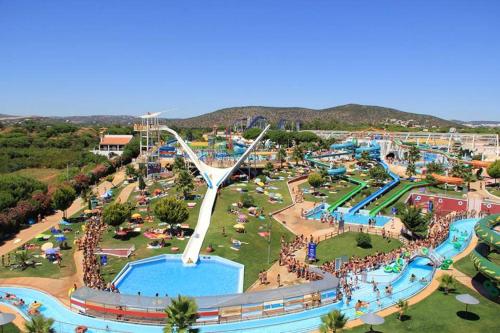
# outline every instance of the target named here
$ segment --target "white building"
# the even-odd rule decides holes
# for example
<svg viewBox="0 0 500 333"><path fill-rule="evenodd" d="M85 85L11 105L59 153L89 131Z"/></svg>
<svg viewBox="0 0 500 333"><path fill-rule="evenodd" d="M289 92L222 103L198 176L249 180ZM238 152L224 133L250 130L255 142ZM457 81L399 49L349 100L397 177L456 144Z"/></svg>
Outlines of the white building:
<svg viewBox="0 0 500 333"><path fill-rule="evenodd" d="M102 155L108 157L111 155L122 155L124 147L133 139L133 135L105 135L101 137L101 140L97 149L93 151L96 154Z"/></svg>

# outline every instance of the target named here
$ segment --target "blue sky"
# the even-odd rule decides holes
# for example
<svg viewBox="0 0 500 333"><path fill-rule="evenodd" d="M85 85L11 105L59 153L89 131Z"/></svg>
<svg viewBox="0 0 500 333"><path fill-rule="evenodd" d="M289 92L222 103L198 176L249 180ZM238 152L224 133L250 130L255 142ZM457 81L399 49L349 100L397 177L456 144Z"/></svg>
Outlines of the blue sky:
<svg viewBox="0 0 500 333"><path fill-rule="evenodd" d="M209 112L223 107L247 105L325 107L349 103L358 103L393 107L406 111L430 114L450 119L479 119L500 120L500 1L354 1L151 1L10 1L0 0L0 113L51 115L129 114L138 115L150 111L164 111L166 117L185 117Z"/></svg>

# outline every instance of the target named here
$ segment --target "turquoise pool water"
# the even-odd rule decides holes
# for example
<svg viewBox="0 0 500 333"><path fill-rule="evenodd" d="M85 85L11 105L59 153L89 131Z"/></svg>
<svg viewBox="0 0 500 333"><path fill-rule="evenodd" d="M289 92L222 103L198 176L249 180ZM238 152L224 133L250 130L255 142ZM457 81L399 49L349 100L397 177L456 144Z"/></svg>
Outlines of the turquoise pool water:
<svg viewBox="0 0 500 333"><path fill-rule="evenodd" d="M348 213L342 214L339 212L329 213L327 209L330 206L326 203L322 203L311 211L310 213L306 214L307 219L320 220L324 214L329 214L334 215L336 219L340 219L341 215L342 215L346 223L353 224L363 225L367 225L370 218L370 216L363 215L359 214L350 214ZM382 227L392 219L386 216L377 216L374 217L376 226Z"/></svg>
<svg viewBox="0 0 500 333"><path fill-rule="evenodd" d="M241 293L243 289L243 280L244 266L226 259L215 256L203 256L197 265L184 266L180 255L161 255L129 263L118 275L114 281L116 287L124 294L136 295L139 291L144 296L166 295L171 296L181 295L194 296L206 296Z"/></svg>
<svg viewBox="0 0 500 333"><path fill-rule="evenodd" d="M428 259L420 258L406 264L405 269L398 275L391 273L386 273L381 269L369 272L366 283L361 282L358 288L353 293L352 301L349 305L344 301L313 309L281 316L224 324L205 326L200 327L200 332L258 332L262 333L287 332L302 332L317 328L320 323L320 316L334 309L338 309L345 313L350 318L355 318L354 304L359 299L370 303L368 308L362 310L365 312L377 311L392 305L402 298L408 298L422 290L427 285L418 281L422 278L430 280L434 270L429 264ZM110 331L153 333L162 333L162 327L158 326L139 325L105 320L84 316L71 311L50 295L28 288L18 288L2 286L0 292L10 292L26 300L28 304L36 300L44 305L39 309L43 314L58 321L54 327L57 332L72 333L76 325L83 324L91 328L88 333L101 332ZM477 219L468 219L454 222L448 239L435 250L440 255L446 258L451 258L461 252L467 245ZM376 280L382 293L379 306L376 301L376 296L370 283L372 279ZM389 283L393 286L393 296L383 296L384 287ZM461 238L460 247L455 246L454 238ZM418 279L414 282L410 282L410 275L414 273ZM23 313L27 309L22 308Z"/></svg>

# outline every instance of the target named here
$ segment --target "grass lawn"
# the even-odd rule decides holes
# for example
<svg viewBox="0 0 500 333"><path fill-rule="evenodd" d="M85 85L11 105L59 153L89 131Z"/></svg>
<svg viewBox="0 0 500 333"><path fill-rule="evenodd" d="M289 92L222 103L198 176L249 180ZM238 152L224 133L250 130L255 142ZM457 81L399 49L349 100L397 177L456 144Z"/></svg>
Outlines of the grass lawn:
<svg viewBox="0 0 500 333"><path fill-rule="evenodd" d="M282 235L287 239L294 238L290 232L273 219L271 223L271 257L270 264L267 263L268 242L266 238L259 236L258 232L267 230L268 217L262 221L249 215L245 233L237 233L232 226L237 223L237 216L228 212L228 207L239 200L241 195L236 188L247 188L250 195L254 197L257 206L263 208L266 215L269 213L291 204L291 200L288 190L286 181L274 181L269 184L278 188L269 192L281 193L284 201L280 203L269 203L267 195L255 193L256 184L252 182L248 183L236 183L222 189L217 199L209 229L206 236L202 250L211 245L215 250L214 254L244 264L245 270L244 289L248 288L257 278L260 270L268 268L278 257L280 245L280 239ZM124 259L108 257L108 264L102 270L104 278L108 281L112 280L116 275L129 260L136 260L164 253L172 253L171 247L175 246L180 248L178 253L182 253L189 239L182 240L174 239L167 241L168 246L160 249L147 249L147 244L152 241L141 234L123 240L114 238L114 229L110 227L103 237L101 247L127 247L134 244L136 249L134 256L129 259ZM196 206L189 210L190 216L186 222L193 230L196 225L202 198L195 200L188 200L188 202L197 202ZM230 250L232 238L244 242L239 251ZM156 218L155 221L146 223L142 226L142 230L152 227L156 228L159 222ZM198 186L195 193L203 195L206 190L206 185ZM169 195L176 195L175 189L167 189ZM136 193L132 193L130 200L134 201ZM226 236L222 236L222 227L225 228ZM157 188L158 184L153 184L150 188ZM246 209L242 209L242 213L246 213ZM138 211L144 215L144 211Z"/></svg>
<svg viewBox="0 0 500 333"><path fill-rule="evenodd" d="M434 292L431 296L409 308L407 314L410 318L402 322L396 318L397 314L393 314L385 318L385 324L373 327L378 332L390 333L417 332L429 332L452 333L462 332L473 333L498 332L499 325L498 320L498 315L500 312L500 305L491 301L462 285L458 284L456 289L453 294L445 295L439 291ZM473 295L481 302L477 305L469 306L469 311L477 315L477 320L466 320L457 316L457 312L465 310L465 305L456 300L455 295L466 293ZM350 330L345 330L346 332L355 333L367 332L369 328L366 324Z"/></svg>
<svg viewBox="0 0 500 333"><path fill-rule="evenodd" d="M314 196L310 193L314 190L307 182L300 186L300 190L307 190L310 192L304 194L305 201L333 203L355 188L357 185L346 180L337 178L338 179L333 178L333 181L328 185L318 189L318 192L325 194L325 196ZM368 182L368 186L364 190L369 190L371 194L381 187L371 185L371 180L367 171L350 170L346 175ZM363 199L368 195L363 194L363 190L345 203L344 206L352 207Z"/></svg>
<svg viewBox="0 0 500 333"><path fill-rule="evenodd" d="M21 277L34 277L59 278L73 275L76 271L75 263L73 259L75 250L74 241L77 238L76 231L81 233L83 222L77 222L80 215L85 208L70 216L69 220L73 222L71 226L60 226L61 229L66 228L72 229L72 231L65 233L67 243L69 247L68 249L62 249L60 252L62 256L62 262L61 266L52 263L40 256L41 252L40 247L47 242L52 242L56 248L58 244L53 236L48 241L33 239L27 243L38 245L36 249L28 250L27 251L35 262L43 263L41 265L28 267L24 270L14 269L0 265L0 277L4 278ZM10 256L10 263L16 263L15 255L16 249L8 254L5 258L6 262ZM113 201L119 194L124 187L123 185L113 191ZM50 230L43 233L46 234L50 234Z"/></svg>
<svg viewBox="0 0 500 333"><path fill-rule="evenodd" d="M356 187L356 185L350 182L338 180L334 180L328 187L323 187L316 190L326 196L315 196L311 194L313 189L308 182L301 184L299 188L303 191L305 190L308 192L303 194L306 201L317 202L322 202L324 201L328 203L333 202L340 198ZM336 193L329 193L334 192Z"/></svg>
<svg viewBox="0 0 500 333"><path fill-rule="evenodd" d="M58 278L74 274L76 270L75 263L73 259L75 248L73 242L75 238L75 232L81 230L82 222L74 223L70 226L64 226L72 229L73 231L63 234L67 237L66 241L70 249L65 249L60 251L63 259L61 266L54 264L39 256L41 252L40 247L42 245L46 242L52 242L56 248L57 243L52 236L48 241L32 239L27 243L36 244L38 248L26 251L33 256L33 261L42 263L42 265L27 268L24 270L16 269L12 270L8 267L0 266L0 277L4 278L21 277L35 277ZM10 262L15 263L15 251L13 251L4 258L7 260L7 256L10 256ZM79 213L74 215L75 216L79 216ZM51 233L48 230L46 234Z"/></svg>
<svg viewBox="0 0 500 333"><path fill-rule="evenodd" d="M331 261L342 256L346 256L349 258L354 256L361 257L365 257L376 252L388 252L402 246L401 242L395 239L384 239L380 236L376 235L370 235L373 247L365 249L357 246L356 237L359 233L355 232L347 232L319 243L317 249L317 257L319 261L318 263L321 264L328 261Z"/></svg>
<svg viewBox="0 0 500 333"><path fill-rule="evenodd" d="M27 168L25 169L18 170L12 173L13 174L29 177L36 179L44 183L49 184L53 184L59 182L58 177L64 170L49 168Z"/></svg>
<svg viewBox="0 0 500 333"><path fill-rule="evenodd" d="M7 333L18 333L22 331L18 328L18 327L11 323L4 325L0 331L0 332Z"/></svg>
<svg viewBox="0 0 500 333"><path fill-rule="evenodd" d="M470 256L467 256L452 264L454 265L452 266L457 269L461 272L471 277L473 277L478 273L469 257Z"/></svg>

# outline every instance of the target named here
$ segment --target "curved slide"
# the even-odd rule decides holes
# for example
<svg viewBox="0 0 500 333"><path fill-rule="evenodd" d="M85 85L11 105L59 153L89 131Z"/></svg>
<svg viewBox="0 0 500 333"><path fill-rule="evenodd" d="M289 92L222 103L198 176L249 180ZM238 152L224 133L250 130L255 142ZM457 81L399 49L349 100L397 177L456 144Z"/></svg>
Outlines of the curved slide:
<svg viewBox="0 0 500 333"><path fill-rule="evenodd" d="M380 205L370 211L370 216L375 216L383 209L387 207L395 202L403 195L407 192L415 188L430 185L431 183L427 181L419 181L421 182L410 183L406 185L405 186L389 196L383 201L380 204Z"/></svg>
<svg viewBox="0 0 500 333"><path fill-rule="evenodd" d="M476 269L493 282L497 288L500 283L500 266L493 262L488 260L487 256L492 248L497 252L500 248L500 234L494 230L496 226L500 224L500 214L488 216L482 219L476 224L475 229L476 234L480 242L472 252L470 257ZM498 295L498 288L495 293Z"/></svg>
<svg viewBox="0 0 500 333"><path fill-rule="evenodd" d="M361 191L361 190L367 186L367 183L362 180L351 177L342 177L346 180L352 183L358 185L343 196L332 203L331 203L327 210L331 213ZM330 164L320 161L314 159L318 158L351 154L348 152L343 153L339 153L329 154L317 156L311 156L309 155L304 158L311 163L327 169L328 174L332 176L340 176L346 174L346 168L342 166L337 168L331 168ZM346 144L335 144L330 147L342 147L337 149L348 147L353 147L353 143Z"/></svg>
<svg viewBox="0 0 500 333"><path fill-rule="evenodd" d="M361 201L349 210L349 214L355 214L361 209L377 198L385 193L394 187L399 183L400 179L396 174L389 170L388 166L385 162L380 162L380 165L387 171L389 175L393 180L387 184Z"/></svg>
<svg viewBox="0 0 500 333"><path fill-rule="evenodd" d="M333 212L347 201L357 194L364 188L367 186L367 183L362 180L354 178L355 177L346 177L346 180L357 185L357 186L340 198L334 202L328 207L328 211L331 213Z"/></svg>

